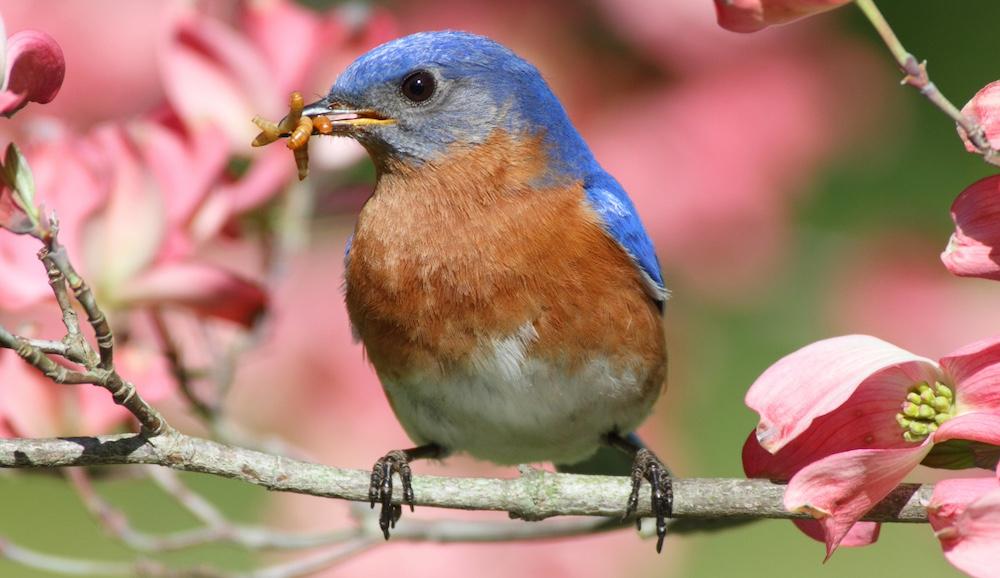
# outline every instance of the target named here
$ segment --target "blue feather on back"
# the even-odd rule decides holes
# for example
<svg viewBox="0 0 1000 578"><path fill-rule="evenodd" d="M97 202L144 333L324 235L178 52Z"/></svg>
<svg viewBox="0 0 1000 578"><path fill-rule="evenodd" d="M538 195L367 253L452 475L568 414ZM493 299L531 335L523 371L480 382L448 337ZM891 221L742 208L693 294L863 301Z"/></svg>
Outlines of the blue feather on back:
<svg viewBox="0 0 1000 578"><path fill-rule="evenodd" d="M585 192L589 203L602 219L606 231L629 255L643 274L646 291L657 303L661 310L668 295L653 244L644 227L631 200L618 182L607 172L601 170L587 177L584 182Z"/></svg>

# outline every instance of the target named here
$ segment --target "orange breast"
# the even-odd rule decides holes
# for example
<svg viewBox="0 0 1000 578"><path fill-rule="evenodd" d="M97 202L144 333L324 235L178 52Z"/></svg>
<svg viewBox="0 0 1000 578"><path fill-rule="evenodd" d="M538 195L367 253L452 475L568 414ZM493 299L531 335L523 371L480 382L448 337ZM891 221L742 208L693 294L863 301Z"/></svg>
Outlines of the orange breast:
<svg viewBox="0 0 1000 578"><path fill-rule="evenodd" d="M583 188L578 182L539 190L528 185L544 170L545 154L538 139L514 139L500 133L478 148L455 151L446 161L419 167L383 166L376 190L359 216L346 273L348 311L370 359L384 379L419 373L445 372L470 362L470 356L487 340L508 337L529 322L539 337L530 344L530 356L552 359L571 367L598 355L634 366L637 360L650 379L647 387L659 389L665 378L666 354L659 313L643 289L638 271L622 248L602 230L598 216L585 204Z"/></svg>

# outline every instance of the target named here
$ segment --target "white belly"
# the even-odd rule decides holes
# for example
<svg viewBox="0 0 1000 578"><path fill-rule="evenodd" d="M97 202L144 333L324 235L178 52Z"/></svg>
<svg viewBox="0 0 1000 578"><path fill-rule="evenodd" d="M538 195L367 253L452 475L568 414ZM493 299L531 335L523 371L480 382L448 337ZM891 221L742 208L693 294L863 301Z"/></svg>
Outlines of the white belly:
<svg viewBox="0 0 1000 578"><path fill-rule="evenodd" d="M659 387L643 387L650 377L638 364L609 363L607 359L595 358L571 370L556 362L532 358L524 353L533 336L522 331L517 336L491 342L464 368L381 379L398 418L409 435L417 443L436 443L450 450L468 453L474 457L502 464L539 462L574 463L591 455L600 445L602 435L613 431L630 432L648 415Z"/></svg>

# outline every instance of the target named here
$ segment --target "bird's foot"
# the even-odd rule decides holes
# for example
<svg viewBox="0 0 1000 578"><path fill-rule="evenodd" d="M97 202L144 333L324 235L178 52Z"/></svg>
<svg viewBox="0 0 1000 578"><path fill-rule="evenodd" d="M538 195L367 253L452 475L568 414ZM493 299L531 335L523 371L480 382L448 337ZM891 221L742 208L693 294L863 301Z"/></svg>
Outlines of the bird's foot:
<svg viewBox="0 0 1000 578"><path fill-rule="evenodd" d="M643 479L647 480L651 487L651 508L656 521L657 542L656 547L657 553L661 552L667 529L666 519L672 516L673 496L672 484L669 471L654 453L644 448L636 450L631 474L632 488L626 507L625 518L635 514L638 506L639 494ZM637 528L641 530L641 517L636 517Z"/></svg>
<svg viewBox="0 0 1000 578"><path fill-rule="evenodd" d="M381 504L379 519L379 525L386 540L390 538L390 529L395 527L396 522L400 519L402 511L401 504L392 504L393 488L393 474L398 473L403 490L402 503L409 505L412 512L414 497L411 482L412 475L409 463L410 459L405 450L393 450L378 460L373 467L370 481L369 494L370 503L373 510L377 502Z"/></svg>
<svg viewBox="0 0 1000 578"><path fill-rule="evenodd" d="M390 529L394 528L402 513L402 505L408 505L412 512L414 508L414 493L412 487L412 477L410 462L417 459L443 457L448 453L441 446L432 443L405 450L392 450L377 461L372 469L369 490L369 500L373 510L377 502L381 505L379 517L379 524L384 536L388 540L390 536ZM393 504L393 474L398 474L403 490L403 494L399 504Z"/></svg>

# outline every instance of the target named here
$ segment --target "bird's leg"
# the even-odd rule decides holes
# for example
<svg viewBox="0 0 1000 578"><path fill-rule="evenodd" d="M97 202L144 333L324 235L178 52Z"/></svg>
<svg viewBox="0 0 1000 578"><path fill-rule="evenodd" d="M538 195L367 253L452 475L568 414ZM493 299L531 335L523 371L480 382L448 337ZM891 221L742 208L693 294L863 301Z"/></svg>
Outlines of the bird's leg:
<svg viewBox="0 0 1000 578"><path fill-rule="evenodd" d="M369 491L370 504L373 509L377 502L381 504L379 524L386 540L390 538L390 531L401 516L402 504L406 504L413 511L414 494L412 488L410 462L417 459L431 459L444 457L447 453L441 446L432 443L409 449L390 451L376 462L372 470ZM392 504L393 484L393 473L398 473L403 489L401 504L397 505Z"/></svg>
<svg viewBox="0 0 1000 578"><path fill-rule="evenodd" d="M657 541L656 548L658 554L662 549L667 527L666 519L672 515L673 493L670 471L654 453L642 445L638 438L631 434L624 437L615 431L605 436L605 443L634 457L631 475L632 487L625 513L625 519L636 512L638 505L639 492L643 478L651 484L651 507L656 520ZM637 528L641 529L641 517L636 517Z"/></svg>

